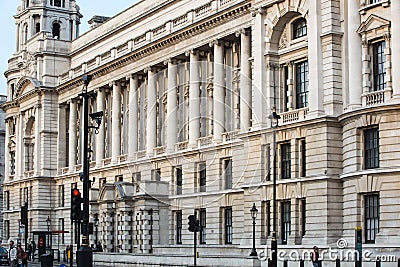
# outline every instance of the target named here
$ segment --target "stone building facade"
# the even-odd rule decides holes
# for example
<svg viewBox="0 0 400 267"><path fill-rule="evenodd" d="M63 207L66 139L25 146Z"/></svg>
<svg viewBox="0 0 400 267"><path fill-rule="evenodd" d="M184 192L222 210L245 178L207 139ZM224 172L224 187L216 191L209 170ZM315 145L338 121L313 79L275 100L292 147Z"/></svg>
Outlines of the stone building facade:
<svg viewBox="0 0 400 267"><path fill-rule="evenodd" d="M277 177L277 233L279 250L286 254L289 266L298 266L299 258L291 259L288 253L309 251L315 244L322 249L353 249L355 244L355 227L363 227L363 249L377 255L400 256L399 216L400 212L399 191L400 149L399 142L400 66L400 16L400 0L204 0L199 1L143 0L113 17L97 23L89 32L79 36L80 9L74 0L23 0L16 15L16 52L10 59L7 73L8 101L3 106L6 112L6 168L4 186L4 239L17 236L21 203L29 202L29 231L45 230L48 215L52 230L69 231L59 238L61 246L73 242L74 227L70 220L70 189L83 187L78 176L82 169L81 119L82 103L79 95L83 87L82 75L94 75L88 88L92 93L90 112L105 111L100 129L90 131L91 166L90 217L99 219L95 232L104 246L104 253L96 253L94 260L130 266L134 263L182 265L192 264L193 236L187 229L187 217L195 212L203 229L198 235L199 266L268 266L264 256L268 255L273 221L273 177ZM252 244L252 222L250 210L254 202L259 211L256 220L256 242L260 259L248 257ZM269 118L275 108L280 117L276 133L276 168L273 168L274 150L273 132ZM335 261L324 258L325 266L334 266ZM355 263L345 262L341 266L351 266Z"/></svg>

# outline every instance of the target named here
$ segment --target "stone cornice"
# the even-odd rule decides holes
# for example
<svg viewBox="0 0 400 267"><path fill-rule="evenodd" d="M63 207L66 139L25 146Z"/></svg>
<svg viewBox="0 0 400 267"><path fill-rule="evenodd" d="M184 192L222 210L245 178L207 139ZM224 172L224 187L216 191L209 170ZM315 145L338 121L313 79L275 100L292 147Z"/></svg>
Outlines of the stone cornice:
<svg viewBox="0 0 400 267"><path fill-rule="evenodd" d="M224 23L237 17L245 13L249 13L250 11L251 3L244 3L242 2L226 10L222 13L218 13L191 25L163 38L157 40L153 43L150 43L140 48L136 51L134 51L102 66L88 72L93 75L94 80L95 79L126 65L139 60L164 48L173 45L194 35L203 32L216 25ZM73 89L82 84L82 82L79 76L59 86L57 90L60 94L65 91ZM159 61L163 63L163 60ZM158 62L154 62L156 65Z"/></svg>
<svg viewBox="0 0 400 267"><path fill-rule="evenodd" d="M36 96L38 96L44 93L49 93L47 92L54 93L56 92L54 88L46 87L42 87L40 88L36 88L28 92L17 98L12 101L7 102L0 106L0 108L1 108L5 111L9 110L11 108L15 107L19 107L21 103Z"/></svg>
<svg viewBox="0 0 400 267"><path fill-rule="evenodd" d="M399 112L400 106L400 104L392 104L390 105L385 105L373 106L363 107L356 110L350 111L344 113L338 117L339 122L343 124L349 122L347 121L352 120L359 116L367 114L375 113L379 113L386 114L391 111L395 112Z"/></svg>

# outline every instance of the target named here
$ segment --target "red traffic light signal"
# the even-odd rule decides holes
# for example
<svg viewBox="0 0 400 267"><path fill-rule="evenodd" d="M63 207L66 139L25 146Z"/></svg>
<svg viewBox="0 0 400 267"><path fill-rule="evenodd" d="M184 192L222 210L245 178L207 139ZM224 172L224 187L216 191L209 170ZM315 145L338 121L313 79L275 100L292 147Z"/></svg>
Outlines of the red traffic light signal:
<svg viewBox="0 0 400 267"><path fill-rule="evenodd" d="M75 197L80 197L80 193L79 189L72 189L72 196Z"/></svg>
<svg viewBox="0 0 400 267"><path fill-rule="evenodd" d="M81 204L82 200L80 191L76 188L75 188L71 190L71 220L76 221L80 221L81 217Z"/></svg>

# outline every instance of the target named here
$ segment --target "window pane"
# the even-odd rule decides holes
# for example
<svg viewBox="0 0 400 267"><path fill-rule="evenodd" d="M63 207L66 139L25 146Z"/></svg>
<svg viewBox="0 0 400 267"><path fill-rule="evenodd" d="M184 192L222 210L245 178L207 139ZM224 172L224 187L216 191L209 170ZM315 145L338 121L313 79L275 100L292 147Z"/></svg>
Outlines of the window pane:
<svg viewBox="0 0 400 267"><path fill-rule="evenodd" d="M375 242L376 235L379 231L379 195L377 194L372 194L370 195L366 195L364 201L365 199L365 209L364 214L366 242L371 243Z"/></svg>
<svg viewBox="0 0 400 267"><path fill-rule="evenodd" d="M373 168L378 168L379 166L379 133L378 129L369 129L364 131L364 148L365 156L364 154L365 167L366 169Z"/></svg>
<svg viewBox="0 0 400 267"><path fill-rule="evenodd" d="M309 62L306 61L296 64L296 107L297 109L307 107L308 105L308 63Z"/></svg>
<svg viewBox="0 0 400 267"><path fill-rule="evenodd" d="M290 143L286 143L281 145L281 171L282 179L286 179L291 178L291 151Z"/></svg>
<svg viewBox="0 0 400 267"><path fill-rule="evenodd" d="M293 22L293 39L299 38L307 35L307 26L306 21L304 18L300 18Z"/></svg>
<svg viewBox="0 0 400 267"><path fill-rule="evenodd" d="M386 68L385 70L386 57L384 53L384 51L386 47L386 43L383 41L373 45L373 66L374 74L373 76L374 80L374 84L373 91L385 90L386 86Z"/></svg>

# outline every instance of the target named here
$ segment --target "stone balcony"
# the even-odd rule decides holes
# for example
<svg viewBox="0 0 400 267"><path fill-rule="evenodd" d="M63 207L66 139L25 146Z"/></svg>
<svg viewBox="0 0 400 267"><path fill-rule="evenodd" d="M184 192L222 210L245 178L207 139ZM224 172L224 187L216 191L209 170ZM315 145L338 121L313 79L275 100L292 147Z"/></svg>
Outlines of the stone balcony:
<svg viewBox="0 0 400 267"><path fill-rule="evenodd" d="M391 97L392 92L390 89L386 89L384 90L376 91L363 94L362 97L362 105L365 106L372 106L381 105L387 102Z"/></svg>
<svg viewBox="0 0 400 267"><path fill-rule="evenodd" d="M279 114L280 116L279 125L282 125L300 121L302 121L307 118L306 117L309 109L308 107L304 107L306 108L297 109L285 112Z"/></svg>

